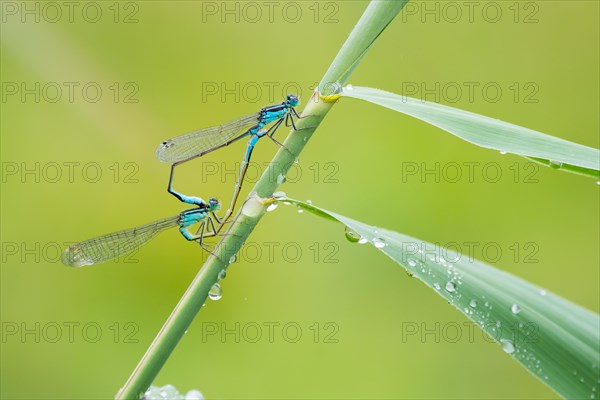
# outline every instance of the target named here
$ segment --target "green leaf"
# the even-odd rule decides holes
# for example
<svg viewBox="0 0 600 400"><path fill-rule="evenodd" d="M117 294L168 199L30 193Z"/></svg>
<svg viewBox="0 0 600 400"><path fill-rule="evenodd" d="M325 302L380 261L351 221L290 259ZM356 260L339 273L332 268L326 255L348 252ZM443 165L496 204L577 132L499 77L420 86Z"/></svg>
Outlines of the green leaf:
<svg viewBox="0 0 600 400"><path fill-rule="evenodd" d="M337 220L346 226L346 235L353 241L368 242L406 269L408 273L422 281L484 330L492 341L498 342L501 348L547 385L566 398L596 398L600 393L599 381L600 343L600 319L598 315L513 275L439 246L392 231L371 226L323 209L285 197L279 197L279 201L293 203L314 214Z"/></svg>
<svg viewBox="0 0 600 400"><path fill-rule="evenodd" d="M361 87L346 87L343 91L343 96L356 98L374 103L417 118L440 128L462 139L479 146L526 157L550 167L596 178L600 178L600 150L575 143L503 121L442 105L412 98L376 89Z"/></svg>

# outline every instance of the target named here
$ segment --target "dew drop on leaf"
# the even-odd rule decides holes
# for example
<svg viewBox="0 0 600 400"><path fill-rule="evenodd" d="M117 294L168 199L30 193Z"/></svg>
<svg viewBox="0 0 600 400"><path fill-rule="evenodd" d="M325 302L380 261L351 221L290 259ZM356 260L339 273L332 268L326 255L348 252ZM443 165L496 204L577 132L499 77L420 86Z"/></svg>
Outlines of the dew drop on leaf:
<svg viewBox="0 0 600 400"><path fill-rule="evenodd" d="M450 281L448 281L445 286L446 291L452 293L456 291L456 287L454 282Z"/></svg>
<svg viewBox="0 0 600 400"><path fill-rule="evenodd" d="M553 169L560 169L563 165L563 163L558 161L550 160L549 163L549 167Z"/></svg>
<svg viewBox="0 0 600 400"><path fill-rule="evenodd" d="M374 238L373 240L373 244L376 248L381 249L385 247L386 246L386 242L383 239L379 238Z"/></svg>
<svg viewBox="0 0 600 400"><path fill-rule="evenodd" d="M500 339L500 340L502 347L502 348L505 352L510 354L514 352L515 350L515 348L512 342L513 341L511 341L507 339Z"/></svg>
<svg viewBox="0 0 600 400"><path fill-rule="evenodd" d="M209 291L209 298L212 300L216 301L221 299L223 294L223 292L221 286L217 283L215 283L211 288Z"/></svg>
<svg viewBox="0 0 600 400"><path fill-rule="evenodd" d="M270 212L274 210L278 207L279 204L276 202L269 204L266 209L267 212Z"/></svg>
<svg viewBox="0 0 600 400"><path fill-rule="evenodd" d="M352 243L356 243L360 241L361 240L361 236L357 233L353 231L348 227L346 227L345 230L345 235L346 239Z"/></svg>
<svg viewBox="0 0 600 400"><path fill-rule="evenodd" d="M203 400L205 399L202 393L199 391L195 389L188 391L185 396L185 400Z"/></svg>

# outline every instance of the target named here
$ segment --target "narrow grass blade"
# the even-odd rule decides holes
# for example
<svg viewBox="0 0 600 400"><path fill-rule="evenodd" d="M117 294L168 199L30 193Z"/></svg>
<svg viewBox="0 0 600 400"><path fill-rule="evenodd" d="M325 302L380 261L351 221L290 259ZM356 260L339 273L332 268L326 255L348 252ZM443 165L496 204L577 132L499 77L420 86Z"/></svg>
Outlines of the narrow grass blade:
<svg viewBox="0 0 600 400"><path fill-rule="evenodd" d="M319 90L322 95L331 95L337 93L342 85L344 85L351 74L354 70L378 37L385 29L394 18L402 9L408 0L395 0L393 1L371 1L332 63L319 84Z"/></svg>
<svg viewBox="0 0 600 400"><path fill-rule="evenodd" d="M600 393L600 319L598 315L515 276L447 249L396 232L374 227L317 207L288 198L277 198L277 200L293 203L314 214L339 221L346 226L346 235L355 241L366 240L407 270L408 273L422 281L484 330L492 341L497 342L502 349L543 382L565 398L597 398Z"/></svg>
<svg viewBox="0 0 600 400"><path fill-rule="evenodd" d="M529 158L549 167L592 177L598 179L600 175L600 150L578 144L506 122L454 108L408 97L376 89L361 87L348 87L343 90L343 96L356 98L380 105L425 121L469 142L482 147L515 154Z"/></svg>

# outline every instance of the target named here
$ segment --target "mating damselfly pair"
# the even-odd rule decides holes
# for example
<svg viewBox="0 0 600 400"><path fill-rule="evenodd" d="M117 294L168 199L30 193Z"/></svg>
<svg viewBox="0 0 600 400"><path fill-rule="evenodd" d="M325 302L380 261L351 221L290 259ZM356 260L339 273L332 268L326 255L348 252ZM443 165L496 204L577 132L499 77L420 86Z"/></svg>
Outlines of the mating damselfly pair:
<svg viewBox="0 0 600 400"><path fill-rule="evenodd" d="M239 118L222 125L207 128L181 135L162 142L155 153L160 161L171 164L168 191L184 203L196 206L184 211L173 217L163 219L141 226L108 234L77 243L67 248L63 253L62 262L66 265L76 267L96 264L118 258L140 247L166 229L178 226L181 233L187 240L198 241L202 247L203 238L217 236L232 214L243 183L248 164L255 146L262 137L266 136L279 145L284 146L273 137L277 129L284 123L296 130L294 118L301 118L295 108L299 103L298 96L289 94L282 103L262 108L258 113ZM207 202L200 198L182 194L173 189L174 175L175 168L179 165L231 144L245 137L250 137L245 151L230 204L223 217L219 218L216 214L220 209L220 203L216 198L212 198ZM188 230L194 224L200 225L195 234Z"/></svg>

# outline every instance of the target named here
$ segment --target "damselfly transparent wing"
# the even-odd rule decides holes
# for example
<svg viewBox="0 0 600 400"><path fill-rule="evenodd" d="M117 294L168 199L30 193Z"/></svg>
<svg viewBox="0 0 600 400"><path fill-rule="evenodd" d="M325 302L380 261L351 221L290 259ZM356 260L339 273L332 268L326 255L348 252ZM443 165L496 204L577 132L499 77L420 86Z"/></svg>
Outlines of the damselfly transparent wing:
<svg viewBox="0 0 600 400"><path fill-rule="evenodd" d="M163 230L179 225L180 215L167 218L134 228L116 232L94 238L69 246L63 253L61 260L66 266L78 267L96 264L114 259L126 254L138 248L148 242Z"/></svg>
<svg viewBox="0 0 600 400"><path fill-rule="evenodd" d="M178 162L185 161L201 156L209 152L229 144L239 138L243 137L244 133L254 126L258 124L258 114L253 114L227 123L222 125L207 128L181 135L163 142L159 146L156 152L157 158L162 162L173 164Z"/></svg>

